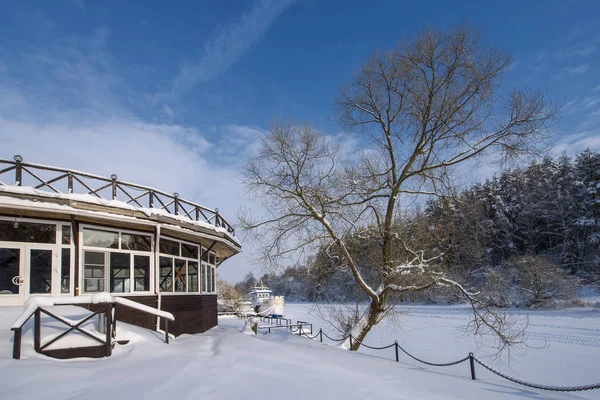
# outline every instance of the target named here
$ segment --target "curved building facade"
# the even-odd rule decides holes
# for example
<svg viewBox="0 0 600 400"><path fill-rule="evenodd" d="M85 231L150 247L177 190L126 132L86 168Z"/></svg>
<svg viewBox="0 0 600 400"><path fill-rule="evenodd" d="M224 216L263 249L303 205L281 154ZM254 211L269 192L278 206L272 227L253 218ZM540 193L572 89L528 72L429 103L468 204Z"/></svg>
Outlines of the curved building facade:
<svg viewBox="0 0 600 400"><path fill-rule="evenodd" d="M211 209L156 189L122 181L115 174L108 178L71 170L27 163L18 155L12 160L0 159L0 305L21 305L31 296L73 296L105 292L173 313L176 321L168 329L175 334L202 332L217 325L217 300L216 295L217 269L224 261L240 252L241 248L232 226L219 214L218 209ZM155 318L124 309L117 312L118 320L153 329L158 328Z"/></svg>

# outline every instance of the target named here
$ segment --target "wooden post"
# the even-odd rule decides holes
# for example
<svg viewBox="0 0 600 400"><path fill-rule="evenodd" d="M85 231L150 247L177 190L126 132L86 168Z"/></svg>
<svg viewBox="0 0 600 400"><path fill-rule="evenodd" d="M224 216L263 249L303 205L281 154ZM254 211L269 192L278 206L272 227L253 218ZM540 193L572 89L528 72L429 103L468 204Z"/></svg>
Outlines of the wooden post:
<svg viewBox="0 0 600 400"><path fill-rule="evenodd" d="M22 328L17 328L19 329L14 329L13 351L13 358L16 359L20 359L21 348Z"/></svg>
<svg viewBox="0 0 600 400"><path fill-rule="evenodd" d="M174 214L177 215L178 215L179 207L179 203L178 196L179 196L177 192L175 192L173 196L174 196Z"/></svg>
<svg viewBox="0 0 600 400"><path fill-rule="evenodd" d="M149 208L153 208L154 206L154 192L153 190L149 190Z"/></svg>
<svg viewBox="0 0 600 400"><path fill-rule="evenodd" d="M169 331L168 326L169 320L166 318L164 318L165 334L165 343L169 344Z"/></svg>
<svg viewBox="0 0 600 400"><path fill-rule="evenodd" d="M396 339L395 344L395 352L396 362L399 362L399 358L398 343Z"/></svg>
<svg viewBox="0 0 600 400"><path fill-rule="evenodd" d="M320 328L319 334L320 338L320 341L322 344L323 340L323 335L322 328Z"/></svg>
<svg viewBox="0 0 600 400"><path fill-rule="evenodd" d="M470 363L471 375L472 380L476 380L475 370L474 359L473 352L469 353L469 359Z"/></svg>
<svg viewBox="0 0 600 400"><path fill-rule="evenodd" d="M41 314L39 306L35 311L34 316L34 347L35 351L39 353L40 352L41 342Z"/></svg>
<svg viewBox="0 0 600 400"><path fill-rule="evenodd" d="M350 346L349 350L352 350L353 343L352 342L352 335L349 335L350 342Z"/></svg>
<svg viewBox="0 0 600 400"><path fill-rule="evenodd" d="M68 178L68 191L69 193L73 193L73 176L72 172L68 172L67 174Z"/></svg>
<svg viewBox="0 0 600 400"><path fill-rule="evenodd" d="M112 186L112 199L115 200L117 199L117 184L116 186L117 175L113 174L112 176L111 174Z"/></svg>
<svg viewBox="0 0 600 400"><path fill-rule="evenodd" d="M111 336L112 326L112 303L107 303L106 306L106 317L105 315L106 321L106 357L107 357L111 356L112 352L112 340Z"/></svg>
<svg viewBox="0 0 600 400"><path fill-rule="evenodd" d="M17 155L13 157L16 162L15 177L15 185L18 186L22 186L22 157Z"/></svg>

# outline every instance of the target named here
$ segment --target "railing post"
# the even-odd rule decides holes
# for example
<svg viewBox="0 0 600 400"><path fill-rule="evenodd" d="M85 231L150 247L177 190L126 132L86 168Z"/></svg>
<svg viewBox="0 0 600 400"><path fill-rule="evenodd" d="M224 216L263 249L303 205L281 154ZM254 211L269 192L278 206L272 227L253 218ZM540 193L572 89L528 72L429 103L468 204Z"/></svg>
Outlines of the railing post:
<svg viewBox="0 0 600 400"><path fill-rule="evenodd" d="M476 380L475 369L474 361L474 357L472 352L470 352L469 355L470 368L471 372L471 376L472 380Z"/></svg>
<svg viewBox="0 0 600 400"><path fill-rule="evenodd" d="M117 178L118 178L116 174L112 174L111 176L112 184L112 199L115 200L117 199L117 182L116 184Z"/></svg>
<svg viewBox="0 0 600 400"><path fill-rule="evenodd" d="M220 219L218 207L217 209L216 207L215 212L215 226L218 227L220 226L220 223L219 219Z"/></svg>
<svg viewBox="0 0 600 400"><path fill-rule="evenodd" d="M399 362L399 358L398 343L396 339L395 344L395 354L396 362Z"/></svg>
<svg viewBox="0 0 600 400"><path fill-rule="evenodd" d="M19 328L14 330L13 351L13 358L16 359L20 359L21 348L22 328Z"/></svg>
<svg viewBox="0 0 600 400"><path fill-rule="evenodd" d="M168 322L169 322L167 318L164 318L165 328L165 341L168 345L169 343L169 335Z"/></svg>
<svg viewBox="0 0 600 400"><path fill-rule="evenodd" d="M320 341L322 344L323 340L323 335L322 328L320 328L319 334L320 338Z"/></svg>
<svg viewBox="0 0 600 400"><path fill-rule="evenodd" d="M34 317L34 347L35 351L39 353L40 352L41 342L41 312L39 307L35 310Z"/></svg>
<svg viewBox="0 0 600 400"><path fill-rule="evenodd" d="M196 221L200 220L200 210L198 206L196 206L195 211L195 217Z"/></svg>
<svg viewBox="0 0 600 400"><path fill-rule="evenodd" d="M68 191L69 193L73 193L73 176L72 172L68 172L67 175L68 187Z"/></svg>
<svg viewBox="0 0 600 400"><path fill-rule="evenodd" d="M23 159L21 155L16 155L12 158L14 159L16 163L15 174L15 185L18 186L22 186L22 163Z"/></svg>
<svg viewBox="0 0 600 400"><path fill-rule="evenodd" d="M352 341L352 336L350 333L349 337L350 341L350 347L349 349L351 352L353 344Z"/></svg>
<svg viewBox="0 0 600 400"><path fill-rule="evenodd" d="M112 303L106 303L106 317L105 315L106 321L106 357L107 357L111 356L112 352L112 339L111 335L112 327Z"/></svg>
<svg viewBox="0 0 600 400"><path fill-rule="evenodd" d="M179 206L179 202L178 198L179 194L176 192L173 194L174 198L174 214L177 215L178 215Z"/></svg>
<svg viewBox="0 0 600 400"><path fill-rule="evenodd" d="M153 208L154 206L154 192L153 190L149 190L149 208Z"/></svg>

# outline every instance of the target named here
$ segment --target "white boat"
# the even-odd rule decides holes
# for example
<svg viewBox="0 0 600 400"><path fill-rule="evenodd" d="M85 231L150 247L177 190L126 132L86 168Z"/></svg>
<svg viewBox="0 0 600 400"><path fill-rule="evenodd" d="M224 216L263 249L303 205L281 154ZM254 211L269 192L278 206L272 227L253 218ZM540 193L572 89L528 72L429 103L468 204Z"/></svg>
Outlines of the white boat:
<svg viewBox="0 0 600 400"><path fill-rule="evenodd" d="M261 285L253 287L248 293L249 299L258 315L262 316L283 317L284 313L284 296L273 296L272 291L261 283Z"/></svg>

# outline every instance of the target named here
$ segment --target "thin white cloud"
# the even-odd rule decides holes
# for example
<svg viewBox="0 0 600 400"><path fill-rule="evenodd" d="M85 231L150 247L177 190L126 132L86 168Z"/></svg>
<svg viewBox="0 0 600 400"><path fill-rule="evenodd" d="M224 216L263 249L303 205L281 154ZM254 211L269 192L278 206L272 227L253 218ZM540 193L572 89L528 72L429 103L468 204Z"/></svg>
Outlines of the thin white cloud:
<svg viewBox="0 0 600 400"><path fill-rule="evenodd" d="M261 0L256 2L249 12L243 15L236 21L226 27L211 41L205 44L198 60L190 62L182 67L175 79L171 90L167 97L171 101L176 100L199 84L210 80L225 71L237 62L257 40L261 38L278 16L291 4L293 0Z"/></svg>
<svg viewBox="0 0 600 400"><path fill-rule="evenodd" d="M552 151L554 155L559 155L564 152L570 155L576 155L589 148L591 151L600 152L600 130L592 130L570 135L564 136L554 147Z"/></svg>
<svg viewBox="0 0 600 400"><path fill-rule="evenodd" d="M581 74L587 72L590 68L591 67L587 64L581 64L581 65L573 67L569 67L565 68L565 72L570 75L574 75Z"/></svg>

